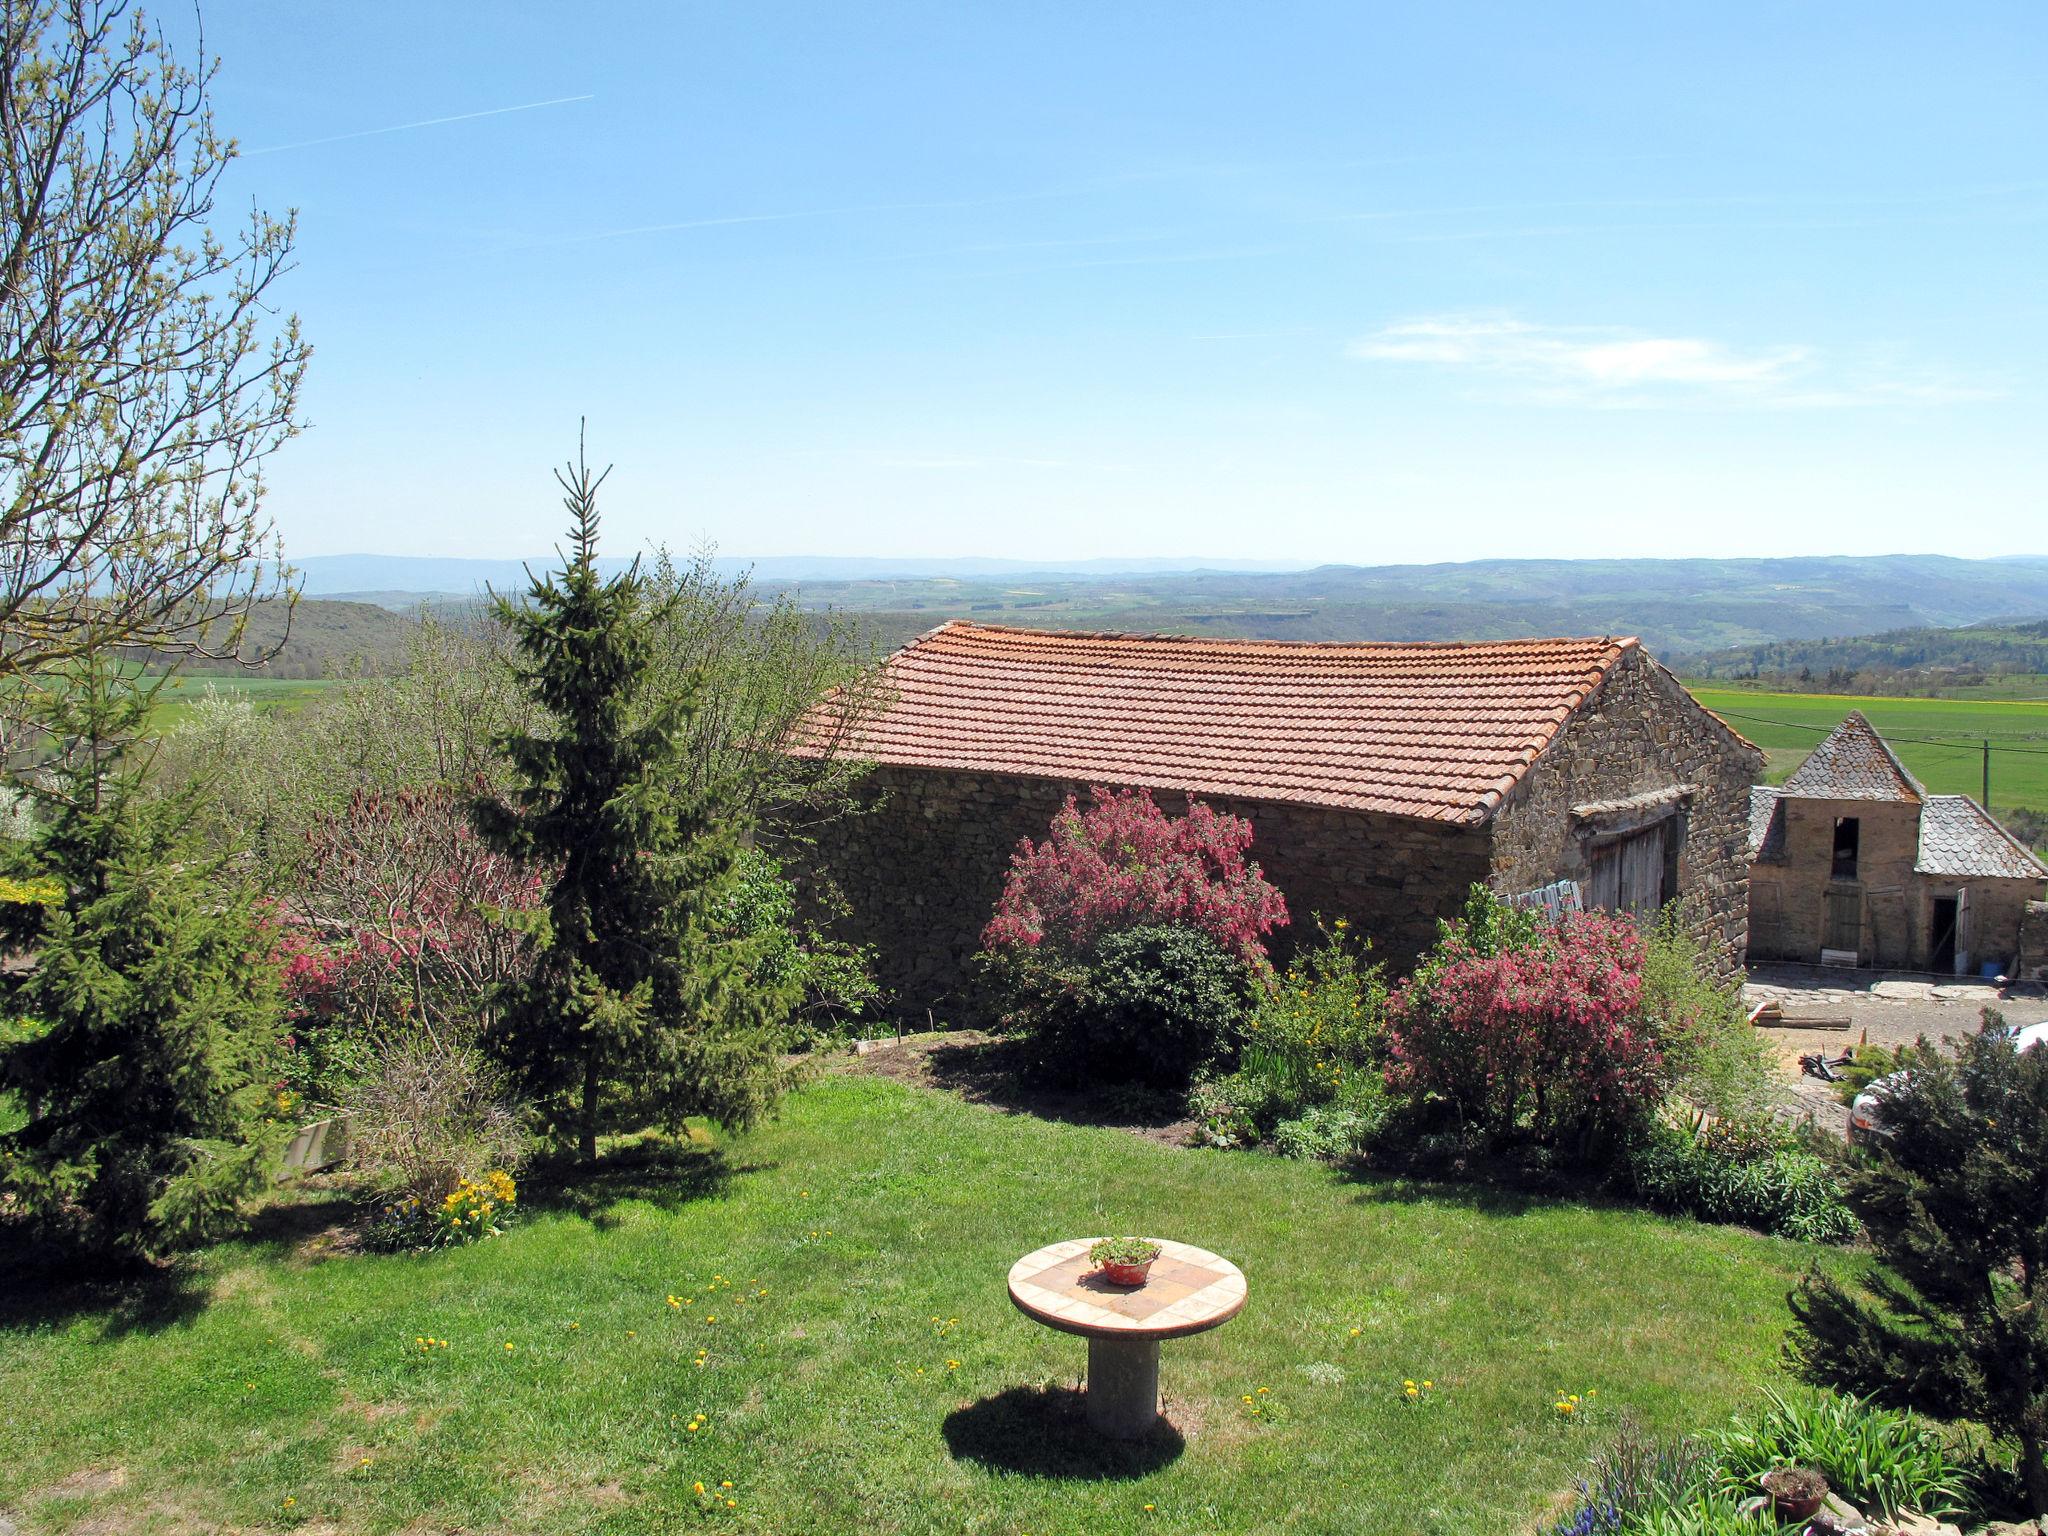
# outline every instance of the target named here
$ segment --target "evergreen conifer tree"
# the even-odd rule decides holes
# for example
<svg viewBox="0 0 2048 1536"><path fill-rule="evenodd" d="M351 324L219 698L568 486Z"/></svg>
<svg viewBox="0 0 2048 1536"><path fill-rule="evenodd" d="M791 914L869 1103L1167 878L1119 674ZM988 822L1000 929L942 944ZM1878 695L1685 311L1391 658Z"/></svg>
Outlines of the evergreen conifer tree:
<svg viewBox="0 0 2048 1536"><path fill-rule="evenodd" d="M63 889L37 940L37 967L9 1001L27 1016L24 1030L0 1054L0 1083L29 1108L28 1122L0 1139L0 1184L46 1225L71 1228L94 1247L147 1255L207 1235L269 1182L284 1129L273 1079L279 1027L278 983L258 914L191 834L192 796L144 797L139 747L157 688L95 652L41 681L33 708L51 760L22 786L39 804L45 831L28 856Z"/></svg>
<svg viewBox="0 0 2048 1536"><path fill-rule="evenodd" d="M1807 1379L1946 1418L1974 1418L2017 1440L2030 1513L2048 1517L2048 1120L2048 1046L2017 1052L1998 1014L1986 1009L1981 1033L1962 1041L1953 1062L1924 1045L1910 1059L1911 1087L1888 1098L1876 1158L1850 1178L1845 1197L1865 1224L1882 1262L1863 1290L1814 1271L1794 1294L1791 1354Z"/></svg>
<svg viewBox="0 0 2048 1536"><path fill-rule="evenodd" d="M517 788L506 798L479 801L476 821L487 842L552 871L544 907L529 936L534 963L487 1040L554 1133L592 1159L600 1133L654 1123L674 1131L692 1114L743 1126L769 1108L795 1075L783 1063L797 996L769 962L770 938L744 936L731 920L748 828L742 813L720 798L720 785L687 772L684 733L695 706L692 688L673 693L652 688L653 644L646 585L637 565L606 581L596 572L599 486L579 450L578 462L557 474L573 524L563 571L533 579L523 603L500 597L497 612L514 637L517 680L550 722L538 731L504 738Z"/></svg>

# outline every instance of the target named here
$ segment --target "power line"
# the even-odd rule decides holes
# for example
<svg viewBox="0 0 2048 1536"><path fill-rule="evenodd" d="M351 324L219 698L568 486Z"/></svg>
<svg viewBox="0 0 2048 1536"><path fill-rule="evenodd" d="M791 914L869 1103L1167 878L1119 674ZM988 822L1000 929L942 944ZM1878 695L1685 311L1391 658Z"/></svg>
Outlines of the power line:
<svg viewBox="0 0 2048 1536"><path fill-rule="evenodd" d="M1987 748L1994 752L2048 756L2048 748L2034 748L2003 745L1989 737L1973 742L1957 742L1931 738L1887 735L1878 731L1879 738L1889 744L1903 743L1979 753ZM1788 729L1809 731L1823 737L1832 733L1836 726L1822 726L1722 710L1711 711L1724 719L1733 719ZM2026 739L2039 739L2030 732Z"/></svg>

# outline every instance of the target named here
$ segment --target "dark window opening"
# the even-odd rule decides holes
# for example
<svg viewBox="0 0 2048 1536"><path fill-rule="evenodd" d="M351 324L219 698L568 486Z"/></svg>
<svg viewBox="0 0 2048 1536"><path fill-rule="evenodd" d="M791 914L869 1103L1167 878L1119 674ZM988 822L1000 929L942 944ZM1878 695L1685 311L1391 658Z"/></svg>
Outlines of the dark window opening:
<svg viewBox="0 0 2048 1536"><path fill-rule="evenodd" d="M1957 898L1953 896L1937 896L1932 901L1930 945L1930 969L1938 973L1954 973L1958 944L1959 908Z"/></svg>
<svg viewBox="0 0 2048 1536"><path fill-rule="evenodd" d="M1832 878L1839 880L1856 880L1860 837L1860 819L1855 817L1841 817L1835 821L1832 866Z"/></svg>

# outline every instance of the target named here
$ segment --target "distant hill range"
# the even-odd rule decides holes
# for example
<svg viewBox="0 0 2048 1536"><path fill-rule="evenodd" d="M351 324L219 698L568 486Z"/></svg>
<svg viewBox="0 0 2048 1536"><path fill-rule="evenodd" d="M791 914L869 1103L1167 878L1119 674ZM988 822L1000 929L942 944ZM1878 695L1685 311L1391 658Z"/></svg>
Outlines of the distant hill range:
<svg viewBox="0 0 2048 1536"><path fill-rule="evenodd" d="M1997 690L2001 684L2025 682L2037 694L2039 681L2048 674L2048 618L2024 622L1998 622L1955 628L1910 628L1862 636L1744 646L1669 659L1689 676L1702 679L1752 681L1773 689L1925 696L1958 690Z"/></svg>
<svg viewBox="0 0 2048 1536"><path fill-rule="evenodd" d="M1085 579L804 581L796 589L803 604L862 612L880 642L897 643L951 616L1037 626L1173 632L1307 640L1419 640L1499 638L1521 635L1634 634L1661 656L1783 641L2031 617L2048 611L2048 558L1964 560L1939 555L1772 559L1484 561L1420 566L1328 566L1288 573L1218 572Z"/></svg>
<svg viewBox="0 0 2048 1536"><path fill-rule="evenodd" d="M944 578L1012 579L1024 576L1100 577L1213 571L1262 572L1302 570L1300 562L1236 561L1183 557L1038 562L970 557L954 559L922 558L774 556L714 559L714 566L727 575L750 569L758 583L779 586L795 583ZM529 570L542 571L558 562L553 552L523 560L435 558L365 554L304 557L296 561L306 596L343 597L395 606L415 606L421 597L470 598L491 590L516 592L526 586ZM625 568L630 557L601 559L598 567L607 574Z"/></svg>
<svg viewBox="0 0 2048 1536"><path fill-rule="evenodd" d="M752 569L758 589L785 592L805 607L858 613L877 648L890 648L954 616L1031 626L1316 640L1486 639L1523 635L1633 634L1696 676L1735 677L1954 666L1963 670L2040 671L2028 622L2048 612L2048 557L1973 560L1942 556L1893 555L1765 559L1621 560L1492 560L1411 566L1324 566L1303 570L1205 568L1202 561L1067 562L721 559L721 570ZM423 606L464 607L487 587L518 592L526 581L524 562L333 555L299 560L306 595L272 676L320 676L348 667L357 656L378 670L401 656L408 616Z"/></svg>
<svg viewBox="0 0 2048 1536"><path fill-rule="evenodd" d="M317 679L362 670L377 674L399 668L404 662L411 619L402 612L368 603L301 599L288 615L284 603L264 603L252 612L239 651L245 662L253 663L270 651L276 653L259 668L258 675L288 679ZM249 675L251 667L233 659L190 658L179 669L188 674L216 676Z"/></svg>

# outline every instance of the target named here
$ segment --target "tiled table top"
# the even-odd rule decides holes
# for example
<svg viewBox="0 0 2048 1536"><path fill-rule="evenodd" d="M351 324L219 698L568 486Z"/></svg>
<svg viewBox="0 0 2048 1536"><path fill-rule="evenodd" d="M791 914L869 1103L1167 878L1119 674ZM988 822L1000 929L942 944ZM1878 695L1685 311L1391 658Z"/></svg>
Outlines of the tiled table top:
<svg viewBox="0 0 2048 1536"><path fill-rule="evenodd" d="M1208 1250L1157 1238L1161 1251L1142 1288L1113 1285L1101 1277L1087 1253L1097 1239L1083 1238L1053 1244L1020 1258L1008 1273L1008 1290L1013 1303L1028 1316L1052 1328L1083 1336L1139 1340L1181 1337L1216 1327L1241 1311L1248 1293L1245 1278L1235 1265Z"/></svg>

